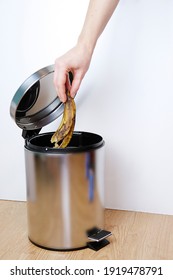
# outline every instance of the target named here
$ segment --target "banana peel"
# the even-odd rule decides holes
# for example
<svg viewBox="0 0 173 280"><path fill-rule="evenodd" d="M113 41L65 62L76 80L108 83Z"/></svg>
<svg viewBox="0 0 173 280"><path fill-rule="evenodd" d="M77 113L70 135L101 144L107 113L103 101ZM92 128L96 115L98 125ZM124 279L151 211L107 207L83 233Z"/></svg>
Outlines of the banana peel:
<svg viewBox="0 0 173 280"><path fill-rule="evenodd" d="M60 124L58 128L51 138L51 143L54 143L54 148L66 148L69 143L72 137L75 125L76 113L76 105L74 99L70 96L70 92L68 90L67 93L67 99L64 105L64 110L62 119Z"/></svg>

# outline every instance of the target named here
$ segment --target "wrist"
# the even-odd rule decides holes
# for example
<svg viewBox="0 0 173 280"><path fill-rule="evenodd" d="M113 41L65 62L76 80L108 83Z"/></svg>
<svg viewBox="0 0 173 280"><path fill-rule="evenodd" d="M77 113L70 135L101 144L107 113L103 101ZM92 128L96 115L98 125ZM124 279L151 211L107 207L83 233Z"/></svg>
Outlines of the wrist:
<svg viewBox="0 0 173 280"><path fill-rule="evenodd" d="M88 37L90 36L84 36L81 34L78 39L77 44L78 47L83 50L84 53L90 55L88 56L92 56L96 43L96 41L90 38Z"/></svg>

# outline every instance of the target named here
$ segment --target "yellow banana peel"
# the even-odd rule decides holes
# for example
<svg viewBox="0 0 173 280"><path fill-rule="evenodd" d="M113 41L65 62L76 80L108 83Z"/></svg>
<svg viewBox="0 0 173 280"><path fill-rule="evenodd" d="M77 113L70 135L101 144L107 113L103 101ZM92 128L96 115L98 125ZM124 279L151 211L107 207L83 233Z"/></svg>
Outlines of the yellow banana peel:
<svg viewBox="0 0 173 280"><path fill-rule="evenodd" d="M54 143L54 148L66 148L69 143L72 137L74 129L75 124L76 112L76 107L74 99L70 96L70 92L68 90L67 92L67 99L64 105L64 110L62 119L60 124L58 128L51 138L51 143Z"/></svg>

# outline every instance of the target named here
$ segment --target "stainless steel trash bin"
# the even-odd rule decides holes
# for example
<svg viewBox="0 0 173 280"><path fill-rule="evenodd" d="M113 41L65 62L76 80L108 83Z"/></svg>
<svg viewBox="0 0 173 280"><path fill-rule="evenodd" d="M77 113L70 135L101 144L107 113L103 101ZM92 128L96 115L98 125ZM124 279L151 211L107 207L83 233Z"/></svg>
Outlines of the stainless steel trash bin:
<svg viewBox="0 0 173 280"><path fill-rule="evenodd" d="M67 148L63 149L54 149L50 141L53 132L39 133L42 127L51 122L63 113L63 105L58 98L53 85L53 74L54 70L53 66L48 66L38 71L32 75L19 87L12 100L10 108L10 112L17 125L23 130L23 136L25 139L25 155L27 198L28 234L30 240L35 244L44 248L55 250L70 250L83 248L88 246L96 250L110 243L105 238L111 234L110 232L103 230L104 226L104 141L101 136L91 132L77 131L73 133L72 139Z"/></svg>

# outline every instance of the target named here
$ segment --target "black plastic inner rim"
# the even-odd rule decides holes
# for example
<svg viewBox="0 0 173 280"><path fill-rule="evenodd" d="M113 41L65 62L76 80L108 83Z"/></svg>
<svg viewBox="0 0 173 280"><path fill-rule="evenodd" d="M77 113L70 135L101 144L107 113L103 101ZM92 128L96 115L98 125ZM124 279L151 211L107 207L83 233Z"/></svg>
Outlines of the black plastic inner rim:
<svg viewBox="0 0 173 280"><path fill-rule="evenodd" d="M54 132L50 132L37 135L32 137L28 139L26 139L25 146L26 149L33 151L47 153L60 153L79 152L86 151L99 148L104 145L104 141L102 137L100 135L88 132L85 132L75 131L70 142L66 148L56 148L52 147L54 146L50 141L51 138Z"/></svg>

